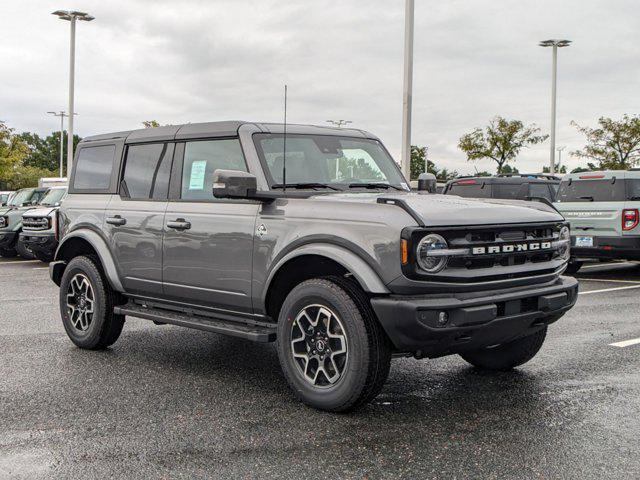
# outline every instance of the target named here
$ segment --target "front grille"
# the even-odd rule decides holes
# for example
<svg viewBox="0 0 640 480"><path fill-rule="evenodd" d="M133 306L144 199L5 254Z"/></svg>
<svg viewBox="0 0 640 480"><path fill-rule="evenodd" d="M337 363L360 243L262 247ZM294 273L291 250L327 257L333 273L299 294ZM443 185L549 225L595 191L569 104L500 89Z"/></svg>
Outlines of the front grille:
<svg viewBox="0 0 640 480"><path fill-rule="evenodd" d="M417 269L413 270L413 278L436 281L459 283L476 283L486 281L513 279L539 275L554 274L563 263L553 248L542 248L541 246L558 240L561 223L547 223L545 224L529 224L508 226L477 226L436 229L429 229L428 232L437 233L446 239L449 249L467 252L449 256L446 268L435 274L426 274ZM425 230L411 233L415 243L424 235ZM540 248L527 250L530 245L536 245ZM504 248L510 249L513 245L514 251L504 252ZM516 250L518 244L523 250Z"/></svg>
<svg viewBox="0 0 640 480"><path fill-rule="evenodd" d="M34 231L43 230L47 230L50 226L48 217L23 217L23 230L29 230Z"/></svg>

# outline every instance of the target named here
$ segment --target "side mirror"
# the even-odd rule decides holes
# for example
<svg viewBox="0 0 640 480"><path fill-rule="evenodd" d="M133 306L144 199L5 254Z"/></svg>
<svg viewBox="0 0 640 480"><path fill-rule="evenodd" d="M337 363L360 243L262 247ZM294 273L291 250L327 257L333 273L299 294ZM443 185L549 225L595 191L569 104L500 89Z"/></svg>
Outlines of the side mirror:
<svg viewBox="0 0 640 480"><path fill-rule="evenodd" d="M435 175L431 173L421 173L418 178L418 191L425 191L429 193L437 193L437 181Z"/></svg>
<svg viewBox="0 0 640 480"><path fill-rule="evenodd" d="M246 172L234 170L228 170L216 169L213 175L213 194L215 198L224 198L241 199L256 198L257 184L257 180L255 175Z"/></svg>

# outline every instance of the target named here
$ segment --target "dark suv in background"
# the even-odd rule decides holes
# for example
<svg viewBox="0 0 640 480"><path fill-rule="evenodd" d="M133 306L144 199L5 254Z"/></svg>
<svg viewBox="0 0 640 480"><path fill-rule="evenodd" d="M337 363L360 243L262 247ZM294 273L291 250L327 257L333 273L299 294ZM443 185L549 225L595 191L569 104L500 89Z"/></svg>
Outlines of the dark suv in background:
<svg viewBox="0 0 640 480"><path fill-rule="evenodd" d="M549 202L554 202L560 181L558 177L541 174L519 174L517 175L501 175L489 177L460 177L448 182L443 190L443 194L455 195L472 198L486 198L520 200L543 199Z"/></svg>
<svg viewBox="0 0 640 480"><path fill-rule="evenodd" d="M553 208L540 202L487 201L411 192L397 165L377 136L360 130L244 122L220 122L163 127L88 137L78 145L68 193L59 210L60 245L49 268L52 279L60 288L60 309L64 327L71 340L81 348L99 349L117 341L127 315L256 341L275 342L283 372L295 394L307 404L329 411L346 411L374 398L383 386L393 355L410 355L419 358L457 354L480 369L507 370L529 361L542 347L548 327L573 306L577 297L577 280L561 276L569 258L570 231L565 221Z"/></svg>
<svg viewBox="0 0 640 480"><path fill-rule="evenodd" d="M22 215L27 211L36 207L49 190L46 186L41 188L27 188L19 190L12 196L5 207L0 208L0 256L5 257L15 257L17 254L26 259L30 259L34 258L33 254L23 243L19 242L19 236L22 230Z"/></svg>

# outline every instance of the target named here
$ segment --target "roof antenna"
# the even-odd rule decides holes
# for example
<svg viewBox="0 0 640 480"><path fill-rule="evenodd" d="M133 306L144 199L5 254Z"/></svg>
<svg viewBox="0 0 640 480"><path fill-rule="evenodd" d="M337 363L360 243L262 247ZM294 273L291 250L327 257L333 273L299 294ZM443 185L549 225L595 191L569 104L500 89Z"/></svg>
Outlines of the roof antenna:
<svg viewBox="0 0 640 480"><path fill-rule="evenodd" d="M286 151L287 129L287 86L285 83L284 90L284 124L283 147L283 168L282 173L283 193L287 192L286 191L286 187L287 183L286 178Z"/></svg>

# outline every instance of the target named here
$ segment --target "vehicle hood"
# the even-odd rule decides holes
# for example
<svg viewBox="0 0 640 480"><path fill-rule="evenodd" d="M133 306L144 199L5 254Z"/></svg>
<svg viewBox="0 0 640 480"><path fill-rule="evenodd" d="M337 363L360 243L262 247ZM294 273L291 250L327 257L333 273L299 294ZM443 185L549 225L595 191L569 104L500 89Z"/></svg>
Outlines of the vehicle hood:
<svg viewBox="0 0 640 480"><path fill-rule="evenodd" d="M5 215L9 216L20 215L20 216L25 212L34 209L34 207L32 206L29 206L25 207L2 207L0 210L0 215Z"/></svg>
<svg viewBox="0 0 640 480"><path fill-rule="evenodd" d="M56 211L57 207L41 206L42 207L33 208L27 211L23 215L23 217L45 217L50 215Z"/></svg>
<svg viewBox="0 0 640 480"><path fill-rule="evenodd" d="M479 199L467 198L451 195L393 192L385 193L358 193L330 194L322 197L328 200L369 203L378 203L379 199L387 199L393 201L402 201L428 226L455 226L497 224L530 223L557 221L565 220L554 208L541 202L497 199Z"/></svg>

